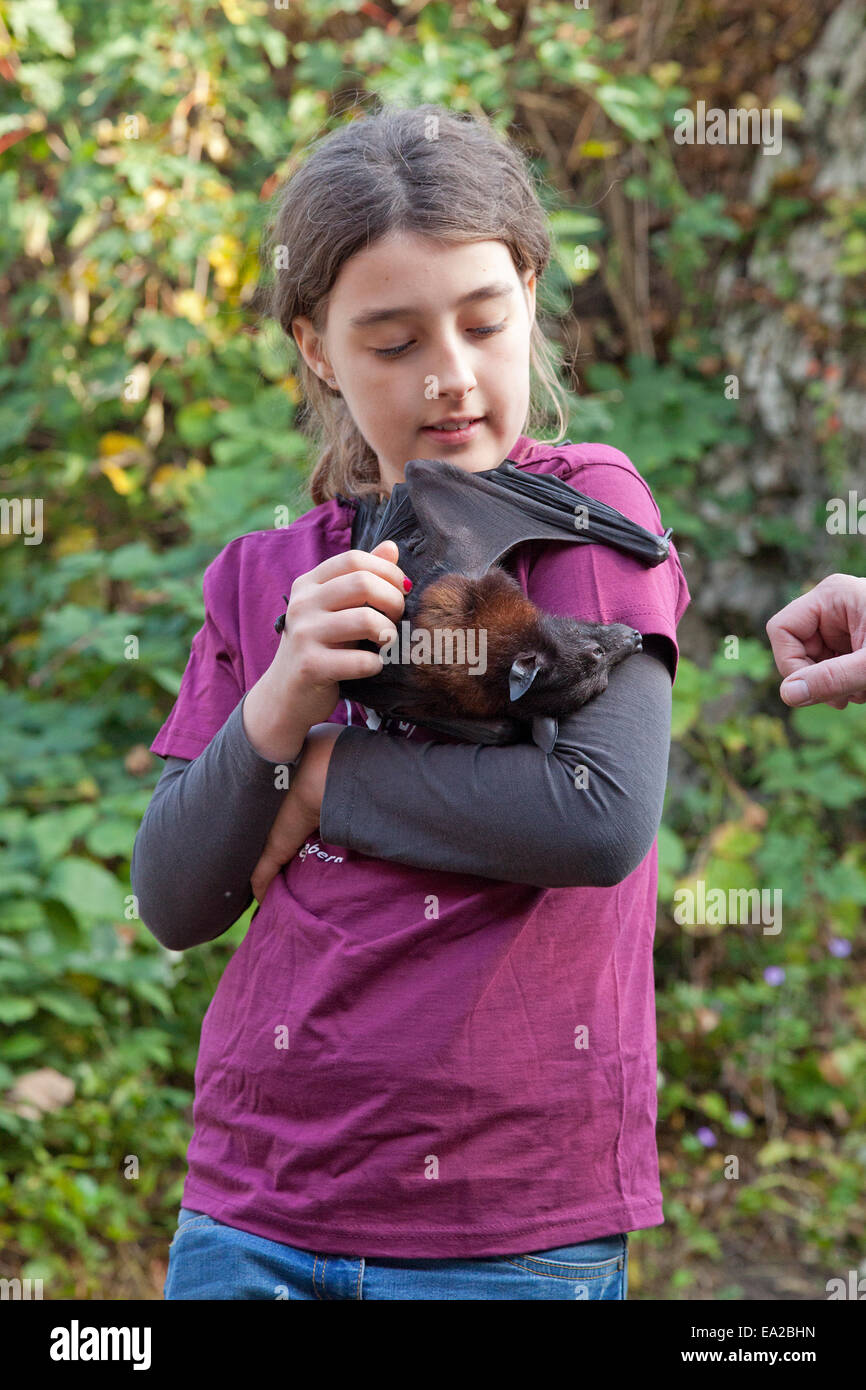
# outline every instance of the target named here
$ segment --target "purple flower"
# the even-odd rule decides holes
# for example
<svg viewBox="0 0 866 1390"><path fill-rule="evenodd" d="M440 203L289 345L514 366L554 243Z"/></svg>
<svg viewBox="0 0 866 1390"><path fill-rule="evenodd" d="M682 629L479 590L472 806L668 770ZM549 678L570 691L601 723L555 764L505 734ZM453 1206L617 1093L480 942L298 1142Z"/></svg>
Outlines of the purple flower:
<svg viewBox="0 0 866 1390"><path fill-rule="evenodd" d="M849 956L851 952L851 943L848 939L836 938L830 938L828 948L831 954L836 957L841 958Z"/></svg>
<svg viewBox="0 0 866 1390"><path fill-rule="evenodd" d="M742 1127L748 1124L749 1117L744 1111L735 1111L730 1114L731 1123L736 1127Z"/></svg>
<svg viewBox="0 0 866 1390"><path fill-rule="evenodd" d="M769 966L764 970L763 975L766 983L774 986L779 985L785 980L785 970L779 966Z"/></svg>
<svg viewBox="0 0 866 1390"><path fill-rule="evenodd" d="M707 1127L702 1127L698 1129L696 1136L701 1144L708 1148L716 1145L716 1138L712 1130Z"/></svg>

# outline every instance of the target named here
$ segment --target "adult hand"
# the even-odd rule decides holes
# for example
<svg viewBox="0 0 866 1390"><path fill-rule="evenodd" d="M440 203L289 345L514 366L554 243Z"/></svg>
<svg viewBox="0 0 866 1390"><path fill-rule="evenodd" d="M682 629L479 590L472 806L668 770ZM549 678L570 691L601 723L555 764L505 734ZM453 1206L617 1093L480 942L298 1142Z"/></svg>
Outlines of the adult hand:
<svg viewBox="0 0 866 1390"><path fill-rule="evenodd" d="M306 736L303 755L292 777L290 786L272 826L263 852L251 876L251 884L256 901L261 903L270 884L283 865L289 861L319 824L326 778L334 744L345 726L336 722L313 725Z"/></svg>
<svg viewBox="0 0 866 1390"><path fill-rule="evenodd" d="M788 705L804 705L825 702L838 709L845 708L849 700L859 704L866 702L866 579L845 574L834 574L827 577L806 594L797 598L769 619L766 626L777 667L784 679L780 687L780 696Z"/></svg>

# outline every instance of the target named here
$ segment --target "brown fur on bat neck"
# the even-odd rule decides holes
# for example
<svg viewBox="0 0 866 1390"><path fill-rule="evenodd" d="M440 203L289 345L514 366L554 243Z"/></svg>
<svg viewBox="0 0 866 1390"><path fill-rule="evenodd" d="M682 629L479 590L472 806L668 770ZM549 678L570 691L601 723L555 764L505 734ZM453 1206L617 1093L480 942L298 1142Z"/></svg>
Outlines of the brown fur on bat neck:
<svg viewBox="0 0 866 1390"><path fill-rule="evenodd" d="M518 582L496 565L479 578L451 572L429 582L414 602L407 600L405 615L411 619L412 633L425 628L433 639L437 631L475 629L486 636L486 669L481 673L466 661L448 660L414 664L403 668L412 688L399 711L419 721L453 710L468 718L530 720L538 715L562 718L606 688L611 667L642 647L641 633L623 624L598 624L545 613L527 598ZM477 640L471 649L475 657L485 652ZM375 705L375 676L369 686L371 702Z"/></svg>

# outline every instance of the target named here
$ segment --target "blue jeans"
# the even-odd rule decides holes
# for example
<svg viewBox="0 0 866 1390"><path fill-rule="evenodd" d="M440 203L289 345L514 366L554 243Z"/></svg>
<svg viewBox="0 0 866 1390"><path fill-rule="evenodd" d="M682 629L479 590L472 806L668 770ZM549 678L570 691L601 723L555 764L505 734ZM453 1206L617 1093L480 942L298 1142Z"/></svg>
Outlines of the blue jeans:
<svg viewBox="0 0 866 1390"><path fill-rule="evenodd" d="M316 1253L275 1242L217 1221L208 1215L180 1207L177 1229L169 1251L169 1265L163 1293L166 1300L288 1299L293 1300L626 1300L628 1276L628 1235L623 1233L549 1250L463 1259L459 1258L408 1259L385 1257L370 1258Z"/></svg>

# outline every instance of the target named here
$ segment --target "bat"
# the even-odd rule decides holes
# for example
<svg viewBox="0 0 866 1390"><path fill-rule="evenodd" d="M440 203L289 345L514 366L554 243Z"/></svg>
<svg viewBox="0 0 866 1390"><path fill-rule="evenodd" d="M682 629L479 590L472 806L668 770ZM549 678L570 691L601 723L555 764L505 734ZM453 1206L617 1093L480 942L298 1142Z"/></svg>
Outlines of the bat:
<svg viewBox="0 0 866 1390"><path fill-rule="evenodd" d="M381 514L377 498L341 499L356 506L352 548L372 550L385 539L397 542L400 566L412 581L395 641L380 649L386 664L376 675L339 682L340 697L357 701L378 712L479 743L504 745L526 737L528 725L563 718L606 688L610 669L642 646L641 634L627 624L601 624L548 614L531 602L504 565L510 552L521 542L538 539L608 544L652 567L667 559L672 527L659 537L608 505L581 493L556 477L520 471L509 458L491 469L470 473L447 461L421 458L407 461L404 481L394 486ZM379 652L377 644L362 640L357 648ZM284 612L273 626L281 633L285 622Z"/></svg>

